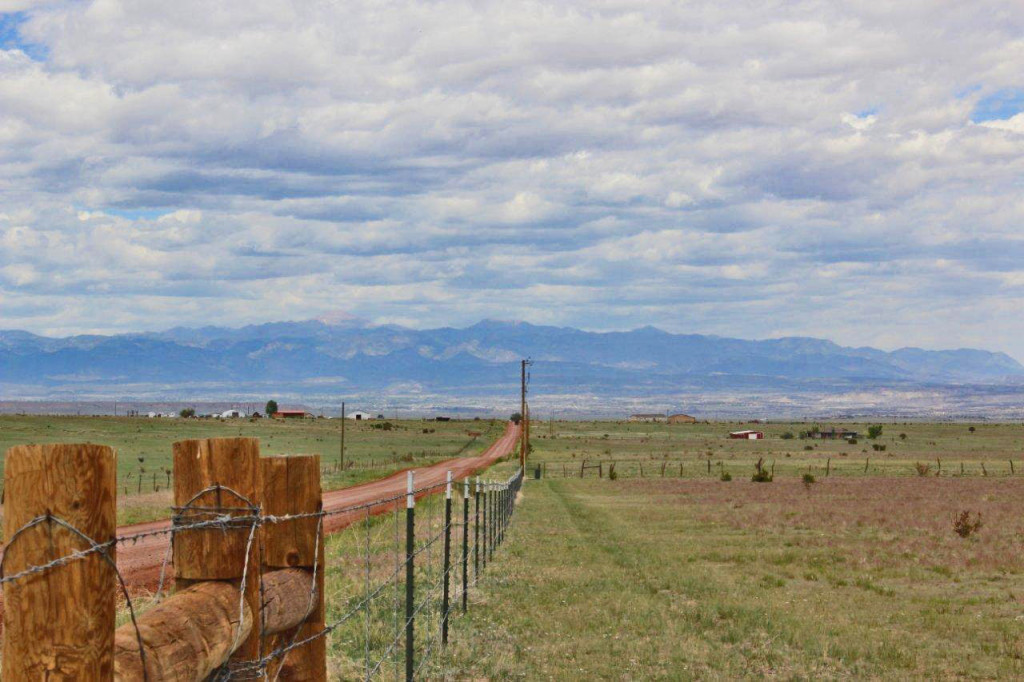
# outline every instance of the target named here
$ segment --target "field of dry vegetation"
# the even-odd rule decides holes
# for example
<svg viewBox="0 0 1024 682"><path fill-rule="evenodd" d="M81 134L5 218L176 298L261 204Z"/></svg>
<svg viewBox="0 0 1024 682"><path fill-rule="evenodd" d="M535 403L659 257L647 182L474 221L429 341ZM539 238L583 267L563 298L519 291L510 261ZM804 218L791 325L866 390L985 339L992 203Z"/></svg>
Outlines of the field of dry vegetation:
<svg viewBox="0 0 1024 682"><path fill-rule="evenodd" d="M1023 429L1018 425L914 424L884 425L885 452L873 451L865 473L865 453L855 445L782 439L781 433L806 429L807 425L771 425L765 442L726 441L723 435L735 425L700 425L687 432L677 427L593 423L535 425L534 461L670 459L687 463L682 479L648 466L645 478L556 477L528 483L504 556L476 595L482 605L456 624L448 666L451 674L498 678L605 679L778 677L796 679L849 677L898 679L1019 678L1024 674L1024 472L1021 461ZM750 481L757 458L777 463L773 481L761 483ZM707 475L707 451L733 475L724 481L716 464ZM841 465L823 477L824 458ZM914 462L932 462L923 476ZM855 455L860 463L842 468Z"/></svg>

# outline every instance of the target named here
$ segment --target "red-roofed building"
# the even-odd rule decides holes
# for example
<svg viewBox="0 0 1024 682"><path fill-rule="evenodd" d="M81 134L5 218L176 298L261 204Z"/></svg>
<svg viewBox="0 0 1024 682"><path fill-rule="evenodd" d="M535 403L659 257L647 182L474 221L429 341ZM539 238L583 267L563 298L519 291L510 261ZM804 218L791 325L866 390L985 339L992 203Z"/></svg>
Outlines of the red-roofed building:
<svg viewBox="0 0 1024 682"><path fill-rule="evenodd" d="M308 418L313 418L312 414L303 410L279 410L272 416L275 418L285 419Z"/></svg>

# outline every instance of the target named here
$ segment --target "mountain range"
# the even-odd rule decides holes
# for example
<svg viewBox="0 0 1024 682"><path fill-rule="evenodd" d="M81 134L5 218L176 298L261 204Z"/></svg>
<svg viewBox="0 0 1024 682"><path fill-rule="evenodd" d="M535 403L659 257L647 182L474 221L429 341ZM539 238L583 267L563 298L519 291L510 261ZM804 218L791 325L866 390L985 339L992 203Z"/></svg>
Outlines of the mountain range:
<svg viewBox="0 0 1024 682"><path fill-rule="evenodd" d="M747 340L695 334L672 334L650 326L624 332L598 333L571 328L487 320L466 328L413 329L391 325L378 326L344 319L270 323L236 328L212 327L170 329L164 332L48 338L23 331L0 331L0 388L9 396L60 398L79 395L229 397L273 392L331 402L331 396L375 395L514 396L518 387L520 358L531 357L531 391L550 394L633 399L681 393L712 392L831 393L867 387L963 386L1016 387L1024 383L1024 366L1004 353L967 349L932 351L909 347L889 352L867 347L850 348L822 339L795 337L764 340Z"/></svg>

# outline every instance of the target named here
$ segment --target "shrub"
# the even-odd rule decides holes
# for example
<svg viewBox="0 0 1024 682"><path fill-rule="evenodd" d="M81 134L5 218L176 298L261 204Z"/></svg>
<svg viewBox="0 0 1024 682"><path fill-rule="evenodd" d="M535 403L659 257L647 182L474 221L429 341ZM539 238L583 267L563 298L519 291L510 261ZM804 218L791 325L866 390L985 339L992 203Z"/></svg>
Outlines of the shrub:
<svg viewBox="0 0 1024 682"><path fill-rule="evenodd" d="M968 429L969 432L973 434L976 430L976 427L974 426L970 426Z"/></svg>
<svg viewBox="0 0 1024 682"><path fill-rule="evenodd" d="M918 462L914 466L918 476L927 476L930 471L930 465L926 463L922 463Z"/></svg>
<svg viewBox="0 0 1024 682"><path fill-rule="evenodd" d="M763 458L758 460L755 466L755 472L752 477L752 482L773 482L773 477L769 470L763 467Z"/></svg>
<svg viewBox="0 0 1024 682"><path fill-rule="evenodd" d="M185 408L180 411L179 416L182 418L190 418L195 416L196 412L194 408Z"/></svg>
<svg viewBox="0 0 1024 682"><path fill-rule="evenodd" d="M872 444L873 451L885 451L887 446L883 444L876 444L878 443Z"/></svg>
<svg viewBox="0 0 1024 682"><path fill-rule="evenodd" d="M723 470L720 476L720 480L724 482L727 482L732 481L732 477L730 473L727 471Z"/></svg>
<svg viewBox="0 0 1024 682"><path fill-rule="evenodd" d="M812 447L814 446L808 445L804 447L805 452L806 451L811 451L815 448Z"/></svg>
<svg viewBox="0 0 1024 682"><path fill-rule="evenodd" d="M900 433L899 436L900 440L901 440L905 441L907 438L907 434L905 433Z"/></svg>
<svg viewBox="0 0 1024 682"><path fill-rule="evenodd" d="M848 442L850 445L856 445L858 444L858 440L855 438L850 438L849 437Z"/></svg>
<svg viewBox="0 0 1024 682"><path fill-rule="evenodd" d="M788 440L794 439L794 434L790 431L788 431L783 433L780 437L781 439Z"/></svg>
<svg viewBox="0 0 1024 682"><path fill-rule="evenodd" d="M953 515L953 529L961 538L966 538L979 531L982 526L982 518L979 511L973 519L970 510L964 510Z"/></svg>
<svg viewBox="0 0 1024 682"><path fill-rule="evenodd" d="M817 481L814 475L808 472L803 474L802 479L804 486L808 489Z"/></svg>
<svg viewBox="0 0 1024 682"><path fill-rule="evenodd" d="M883 429L883 425L873 425L868 428L868 439L876 439L882 435Z"/></svg>
<svg viewBox="0 0 1024 682"><path fill-rule="evenodd" d="M609 467L608 476L609 480L613 480L613 481L618 479L618 474L615 468L615 464L613 462Z"/></svg>

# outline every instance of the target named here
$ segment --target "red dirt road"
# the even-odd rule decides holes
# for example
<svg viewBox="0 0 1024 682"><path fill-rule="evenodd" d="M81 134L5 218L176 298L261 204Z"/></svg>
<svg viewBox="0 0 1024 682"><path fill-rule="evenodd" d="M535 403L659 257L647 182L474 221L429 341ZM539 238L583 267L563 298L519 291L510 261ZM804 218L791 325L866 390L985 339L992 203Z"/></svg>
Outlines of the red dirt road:
<svg viewBox="0 0 1024 682"><path fill-rule="evenodd" d="M117 550L117 565L131 591L155 590L159 581L159 573L168 550L170 534L161 534L119 544ZM474 457L456 458L425 467L415 468L415 487L418 489L446 482L446 471L452 471L456 480L460 480L486 467L512 452L518 437L518 427L509 423L504 434L483 453ZM404 471L376 481L323 493L323 509L328 512L390 499L406 492L406 474ZM333 533L366 516L366 508L356 511L325 516L324 527L326 533ZM165 520L121 527L117 529L118 536L170 529L170 522ZM379 514L404 504L404 498L370 506L370 514ZM419 494L419 496L441 492L444 488ZM173 572L168 564L169 579Z"/></svg>

